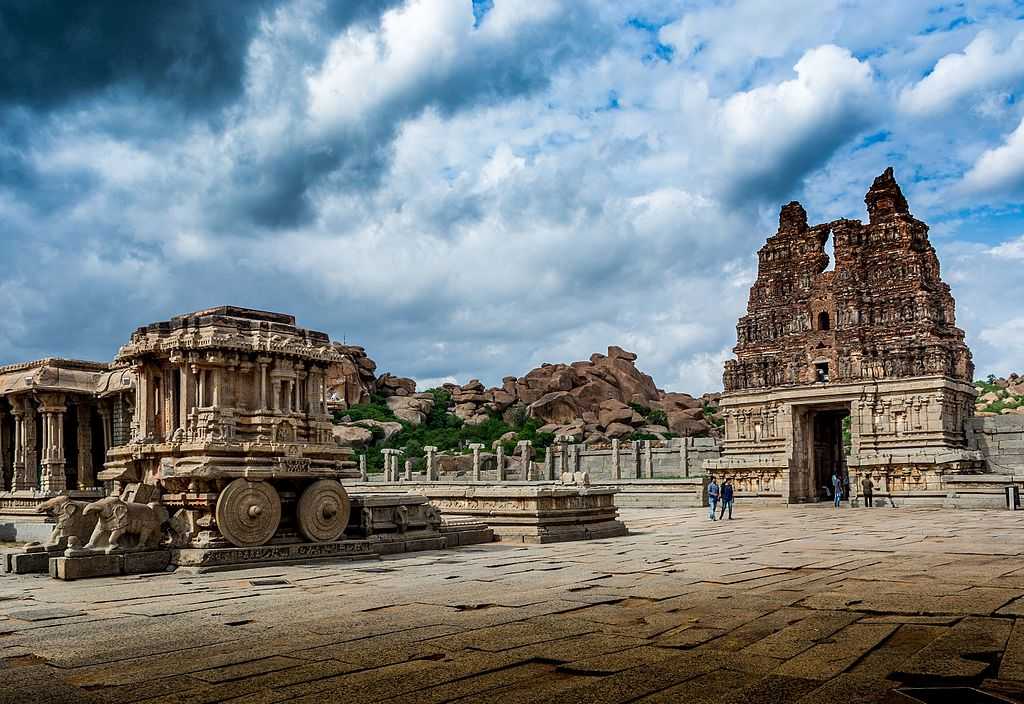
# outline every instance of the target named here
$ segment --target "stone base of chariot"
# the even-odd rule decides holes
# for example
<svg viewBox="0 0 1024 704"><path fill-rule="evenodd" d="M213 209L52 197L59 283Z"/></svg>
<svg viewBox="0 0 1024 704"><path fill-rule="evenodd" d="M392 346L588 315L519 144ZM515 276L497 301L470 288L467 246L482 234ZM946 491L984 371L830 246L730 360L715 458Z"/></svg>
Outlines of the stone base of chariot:
<svg viewBox="0 0 1024 704"><path fill-rule="evenodd" d="M170 550L170 561L172 565L198 573L251 568L279 564L292 564L319 561L377 559L379 555L374 546L365 540L340 540L331 542L315 543L305 542L267 545L255 547L183 548Z"/></svg>
<svg viewBox="0 0 1024 704"><path fill-rule="evenodd" d="M614 498L619 489L611 487L592 487L561 484L509 483L494 485L466 483L439 483L404 485L403 489L423 496L454 525L459 521L470 521L484 524L493 531L495 538L503 542L546 543L616 537L629 534L626 526L619 520Z"/></svg>
<svg viewBox="0 0 1024 704"><path fill-rule="evenodd" d="M101 553L71 556L53 556L48 561L49 575L56 579L69 581L88 578L165 572L169 569L171 560L171 551L164 549L133 552Z"/></svg>

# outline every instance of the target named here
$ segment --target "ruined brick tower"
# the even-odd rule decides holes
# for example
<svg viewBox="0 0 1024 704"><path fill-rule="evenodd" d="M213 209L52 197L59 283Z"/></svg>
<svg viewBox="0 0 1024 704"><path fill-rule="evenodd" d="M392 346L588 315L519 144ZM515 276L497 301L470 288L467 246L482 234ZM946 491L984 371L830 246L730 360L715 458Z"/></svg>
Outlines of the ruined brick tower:
<svg viewBox="0 0 1024 704"><path fill-rule="evenodd" d="M781 208L779 229L759 251L758 277L751 289L747 312L737 323L736 359L725 362L723 410L727 421L722 459L709 464L708 471L731 475L746 493L798 502L818 499L833 472L873 473L889 493L939 491L944 475L977 471L976 453L964 450L963 420L973 412L973 364L961 330L955 326L955 304L948 285L941 280L938 258L928 239L928 225L914 218L890 167L874 181L865 198L870 221L840 220L809 227L805 210L795 201ZM824 248L831 235L835 254L834 271ZM849 430L845 447L843 427Z"/></svg>

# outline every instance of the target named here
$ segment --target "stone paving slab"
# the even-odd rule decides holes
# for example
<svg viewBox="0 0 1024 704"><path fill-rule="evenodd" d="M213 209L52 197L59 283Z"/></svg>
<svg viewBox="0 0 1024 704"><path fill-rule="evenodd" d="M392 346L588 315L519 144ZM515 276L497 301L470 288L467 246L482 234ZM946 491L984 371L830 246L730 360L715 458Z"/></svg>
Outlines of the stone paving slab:
<svg viewBox="0 0 1024 704"><path fill-rule="evenodd" d="M633 532L629 537L545 546L474 546L445 552L389 556L380 561L281 566L210 575L160 574L64 583L37 575L0 576L0 702L321 702L326 701L519 702L842 702L894 704L904 686L971 685L1018 702L1024 700L1024 516L1007 511L835 510L830 507L744 509L732 522L708 522L702 509L622 511Z"/></svg>

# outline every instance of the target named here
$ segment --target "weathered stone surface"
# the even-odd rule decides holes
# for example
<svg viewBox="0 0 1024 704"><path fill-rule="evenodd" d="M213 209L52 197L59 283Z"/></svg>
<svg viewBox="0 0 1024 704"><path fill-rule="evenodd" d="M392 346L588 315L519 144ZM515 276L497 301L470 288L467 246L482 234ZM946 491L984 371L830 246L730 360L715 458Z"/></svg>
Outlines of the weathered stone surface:
<svg viewBox="0 0 1024 704"><path fill-rule="evenodd" d="M943 504L943 476L982 470L981 453L968 449L962 425L974 412L973 362L962 331L955 324L954 301L948 285L941 280L938 258L927 237L928 226L912 216L890 168L877 178L865 197L870 221L842 220L810 227L803 207L794 201L781 209L778 231L759 249L758 277L751 289L747 312L737 323L736 359L725 362L725 396L720 400L726 428L722 457L705 465L710 472L731 477L740 499L750 495L793 502L818 501L833 472L851 476L850 487L858 494L859 480L868 475L889 501L894 493ZM829 271L825 245L830 236L834 240L835 270ZM845 414L851 417L848 432L841 426ZM849 432L849 451L843 445L843 433Z"/></svg>
<svg viewBox="0 0 1024 704"><path fill-rule="evenodd" d="M332 434L339 444L343 446L357 448L363 448L369 445L373 439L373 433L365 427L353 424L341 424L332 426Z"/></svg>

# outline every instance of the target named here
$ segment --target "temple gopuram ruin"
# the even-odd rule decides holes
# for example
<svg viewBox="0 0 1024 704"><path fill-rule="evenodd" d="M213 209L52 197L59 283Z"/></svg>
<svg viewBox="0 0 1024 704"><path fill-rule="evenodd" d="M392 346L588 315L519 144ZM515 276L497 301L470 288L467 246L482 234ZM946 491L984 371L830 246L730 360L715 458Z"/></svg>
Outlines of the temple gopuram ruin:
<svg viewBox="0 0 1024 704"><path fill-rule="evenodd" d="M810 226L804 208L795 201L781 208L779 229L758 252L758 277L751 289L747 312L737 323L736 359L725 363L722 409L726 424L721 458L706 462L706 472L733 479L739 496L796 503L819 500L834 471L849 472L853 486L864 472L871 475L882 498L898 493L923 500L944 495L943 486L954 477L975 475L985 467L980 453L967 447L963 422L974 413L973 362L962 331L955 325L955 304L948 285L941 280L938 257L928 238L928 225L914 218L890 168L875 180L865 198L869 222L843 219ZM831 236L835 258L833 270L825 248Z"/></svg>

